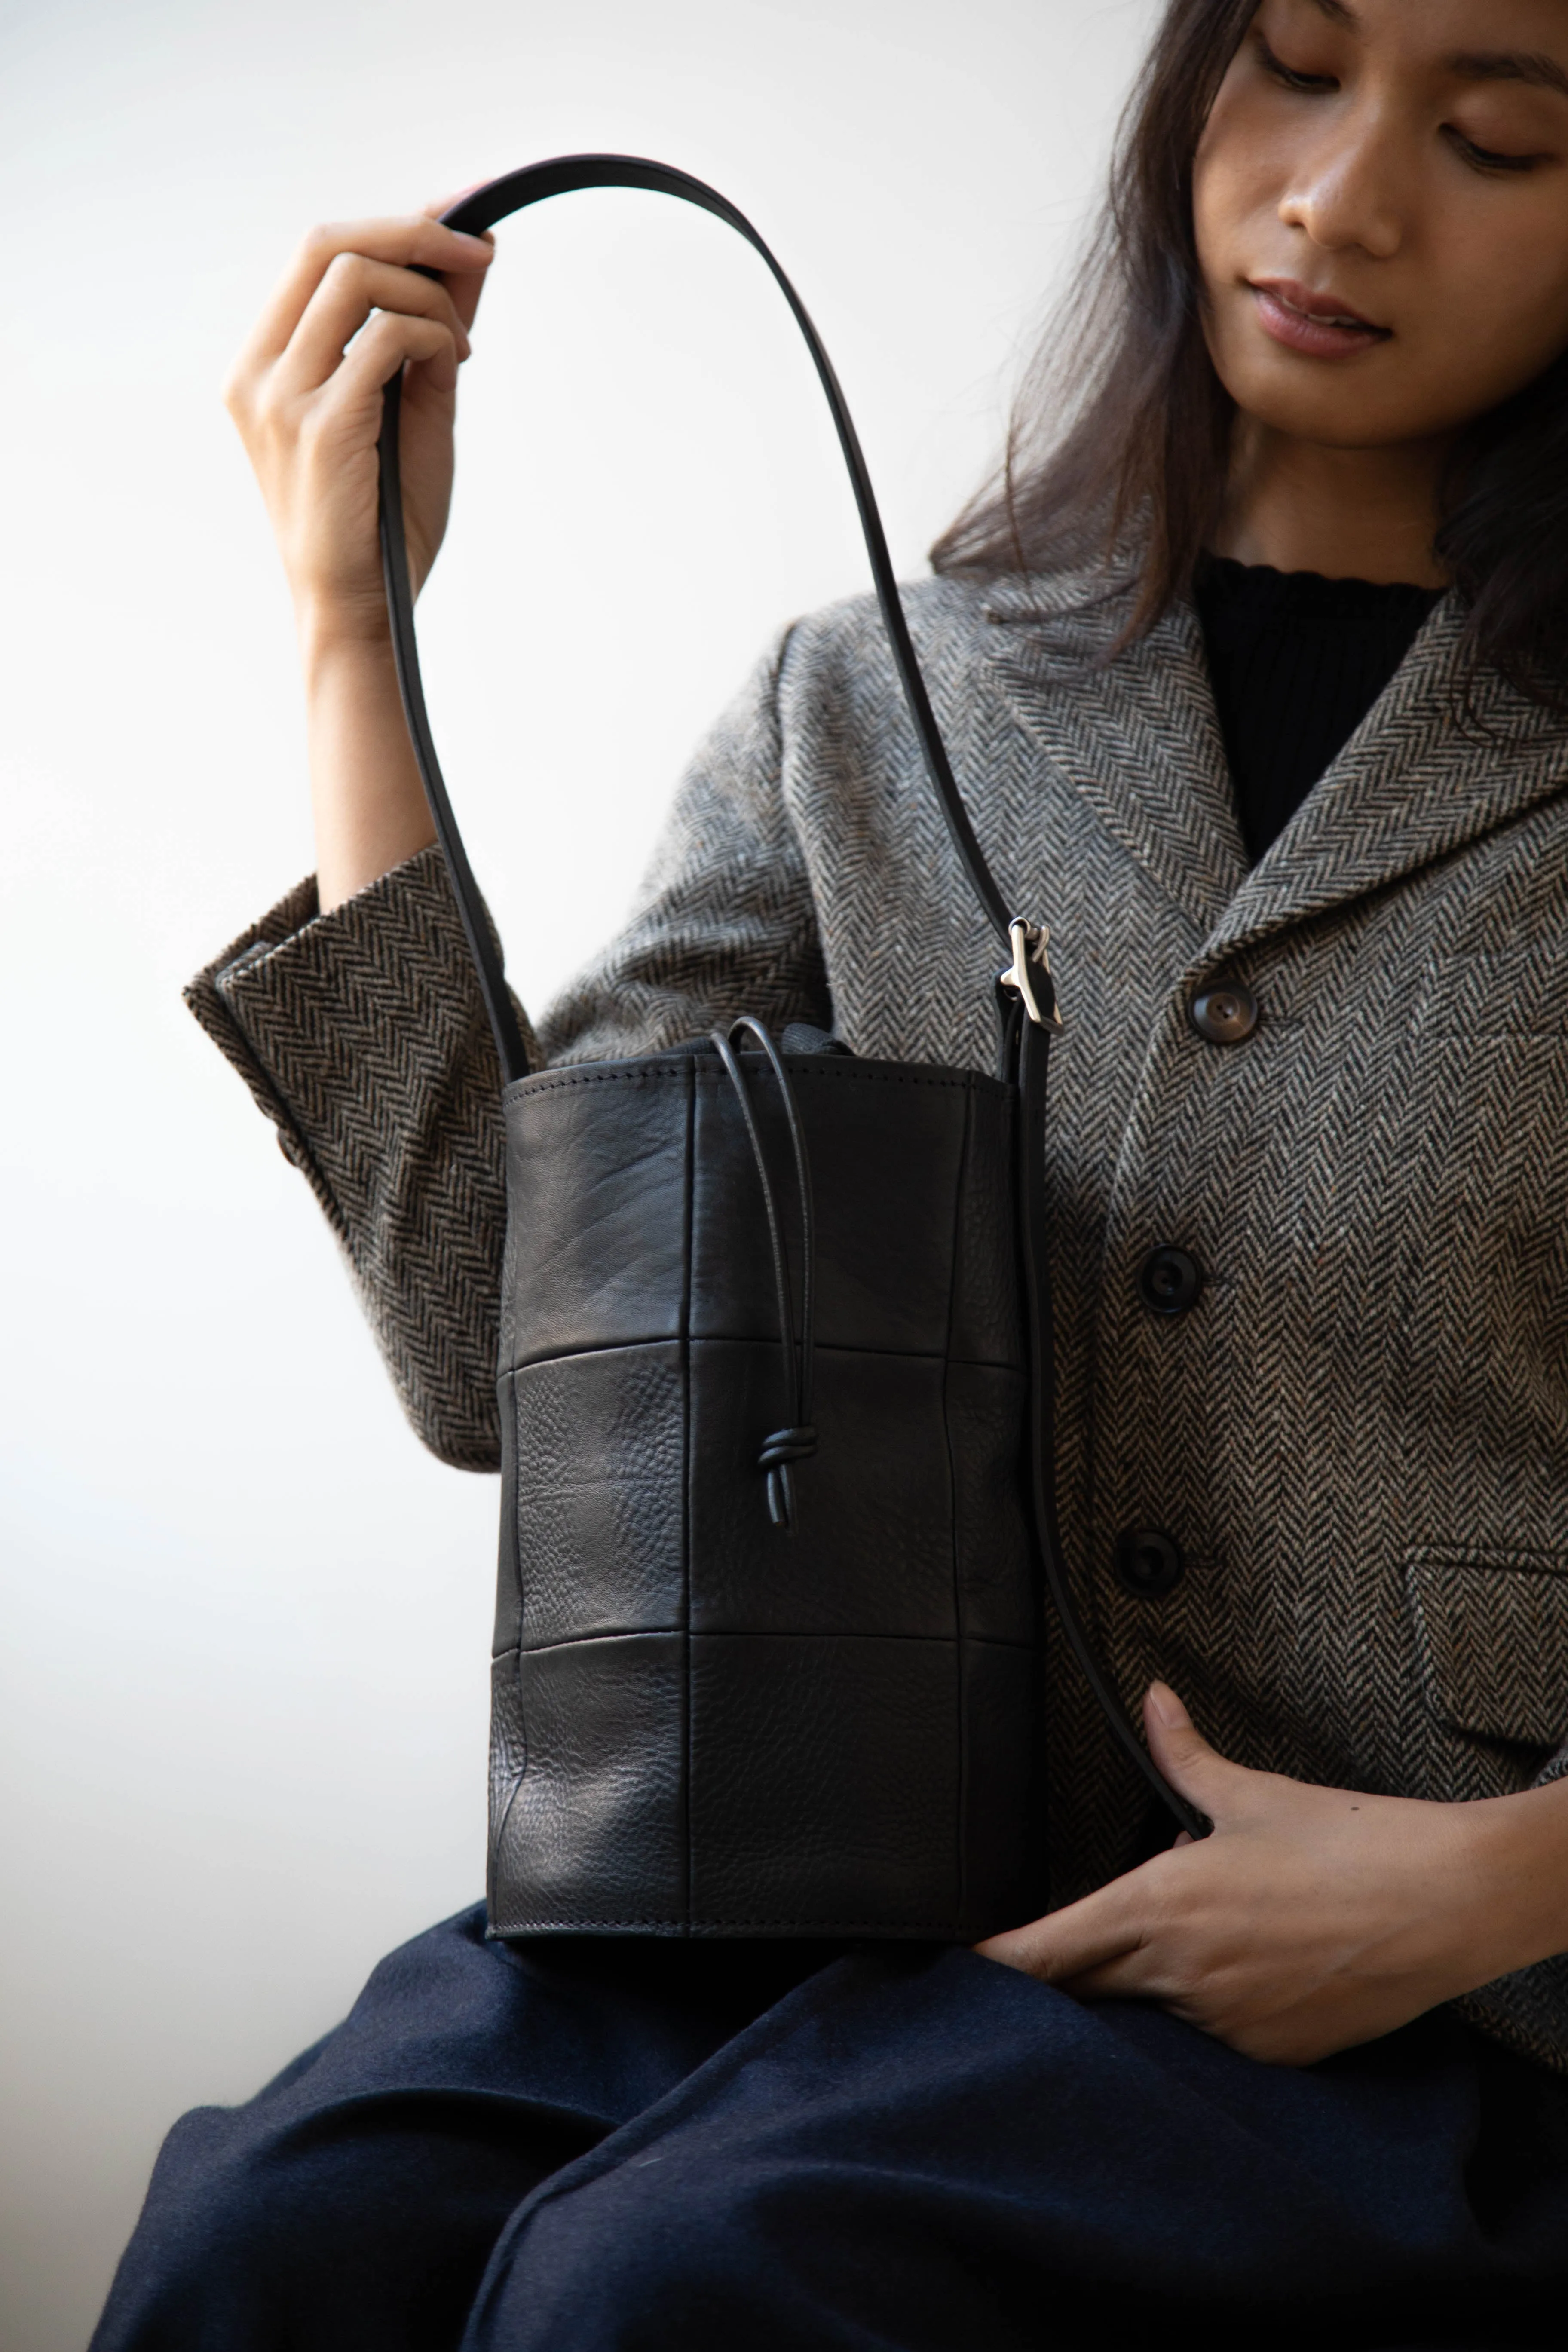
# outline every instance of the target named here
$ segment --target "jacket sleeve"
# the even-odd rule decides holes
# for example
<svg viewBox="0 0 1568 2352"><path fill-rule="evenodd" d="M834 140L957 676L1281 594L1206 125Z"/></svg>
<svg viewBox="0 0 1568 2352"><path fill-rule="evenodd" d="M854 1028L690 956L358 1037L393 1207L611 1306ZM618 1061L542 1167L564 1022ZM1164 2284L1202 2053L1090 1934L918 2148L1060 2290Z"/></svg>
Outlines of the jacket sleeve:
<svg viewBox="0 0 1568 2352"><path fill-rule="evenodd" d="M332 1224L402 1403L420 1438L454 1466L492 1471L500 1462L495 1375L505 1216L503 1139L494 1047L438 849L426 850L323 917L312 878L303 883L196 976L184 993L196 1018L241 1075ZM746 1009L775 1026L797 1017L826 1025L831 1017L809 878L782 795L777 690L784 640L731 706L684 778L647 878L622 932L525 1037L533 1066L656 1052Z"/></svg>

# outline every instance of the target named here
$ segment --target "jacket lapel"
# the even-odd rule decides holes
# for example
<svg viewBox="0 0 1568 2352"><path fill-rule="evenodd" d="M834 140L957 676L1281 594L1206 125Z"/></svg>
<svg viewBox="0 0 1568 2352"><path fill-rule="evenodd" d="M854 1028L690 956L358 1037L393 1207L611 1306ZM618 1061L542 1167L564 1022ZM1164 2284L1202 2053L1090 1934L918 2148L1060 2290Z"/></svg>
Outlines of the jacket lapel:
<svg viewBox="0 0 1568 2352"><path fill-rule="evenodd" d="M1491 670L1476 676L1466 705L1462 609L1452 596L1436 609L1390 686L1270 849L1247 877L1205 947L1205 961L1230 953L1289 924L1390 885L1526 812L1568 786L1568 727L1563 719L1524 698Z"/></svg>
<svg viewBox="0 0 1568 2352"><path fill-rule="evenodd" d="M1141 642L1105 662L1126 613L1126 595L1098 592L1088 574L1066 574L1001 584L985 600L994 671L1021 726L1123 847L1155 878L1203 936L1200 962L1207 966L1291 924L1388 885L1568 788L1568 722L1523 697L1490 670L1475 677L1466 709L1461 609L1451 596L1435 610L1393 682L1266 856L1249 873L1195 613L1183 605Z"/></svg>
<svg viewBox="0 0 1568 2352"><path fill-rule="evenodd" d="M1201 938L1213 929L1244 882L1247 866L1195 614L1184 606L1167 616L1150 635L1105 662L1128 614L1127 595L1100 592L1090 574L1064 574L997 584L984 606L994 670L1018 722L1034 745L1094 810L1106 829L1185 913Z"/></svg>

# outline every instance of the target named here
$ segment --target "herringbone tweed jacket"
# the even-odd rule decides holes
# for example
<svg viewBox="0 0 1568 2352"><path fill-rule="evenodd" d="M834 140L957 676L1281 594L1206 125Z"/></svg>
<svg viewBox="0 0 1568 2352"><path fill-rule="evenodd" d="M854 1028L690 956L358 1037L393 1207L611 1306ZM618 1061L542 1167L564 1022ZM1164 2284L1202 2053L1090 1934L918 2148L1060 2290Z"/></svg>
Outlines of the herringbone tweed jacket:
<svg viewBox="0 0 1568 2352"><path fill-rule="evenodd" d="M1010 905L1049 922L1067 1029L1055 1055L1048 1156L1055 1199L1061 1497L1067 1551L1083 1608L1128 1706L1161 1674L1230 1757L1312 1780L1453 1801L1516 1790L1568 1767L1568 729L1487 674L1460 716L1458 613L1441 604L1393 684L1270 852L1247 870L1194 615L1185 608L1106 664L1125 605L1083 575L979 585L931 580L908 595L918 646L972 814ZM859 602L795 625L723 719L685 778L641 900L618 939L536 1026L538 1052L553 1063L650 1052L740 1011L832 1024L858 1054L991 1066L994 940L971 898L921 766L874 607ZM445 1461L483 1470L499 1461L493 1370L505 1212L495 1059L441 866L426 852L323 919L304 884L195 980L193 1008L251 1086L333 1223L414 1427ZM1137 1858L1146 1813L1068 1658L1052 1663L1050 1841L1058 1900L1089 1889ZM1568 2072L1568 1958L1509 1978L1463 2005L1493 2033ZM1118 1534L1156 1526L1180 1544L1186 1573L1164 1598L1134 1597L1113 1573ZM1138 1268L1154 1244L1180 1244L1205 1272L1197 1306L1170 1319L1141 1302ZM1218 975L1250 987L1262 1017L1242 1044L1210 1043L1188 1016L1194 992Z"/></svg>

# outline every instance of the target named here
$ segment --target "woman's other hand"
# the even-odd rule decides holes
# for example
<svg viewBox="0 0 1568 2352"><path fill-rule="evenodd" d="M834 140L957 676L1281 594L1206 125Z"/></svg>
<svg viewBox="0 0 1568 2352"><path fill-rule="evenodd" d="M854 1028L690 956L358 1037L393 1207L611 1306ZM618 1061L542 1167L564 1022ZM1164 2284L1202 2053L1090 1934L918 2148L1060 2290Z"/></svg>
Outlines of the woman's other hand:
<svg viewBox="0 0 1568 2352"><path fill-rule="evenodd" d="M1388 2032L1439 2003L1568 1947L1568 1783L1466 1805L1381 1797L1306 1784L1229 1763L1204 1740L1173 1692L1156 1683L1144 1702L1150 1749L1168 1780L1214 1821L1214 1834L1195 1843L1184 1834L1172 1849L1075 1904L978 1945L980 1953L1054 1984L1075 1997L1149 1999L1258 2061L1301 2065Z"/></svg>
<svg viewBox="0 0 1568 2352"><path fill-rule="evenodd" d="M445 227L427 215L317 227L307 236L232 370L224 394L262 489L298 611L351 633L386 635L377 531L377 443L384 383L405 367L400 458L410 565L416 590L430 570L445 530L451 489L456 388L493 245Z"/></svg>
<svg viewBox="0 0 1568 2352"><path fill-rule="evenodd" d="M402 714L380 569L377 447L384 383L404 368L400 467L410 569L416 593L431 568L445 530L451 492L456 388L492 245L443 226L427 215L318 228L306 237L232 371L224 394L263 491L293 598L305 680L320 904L325 912L431 843L434 833Z"/></svg>

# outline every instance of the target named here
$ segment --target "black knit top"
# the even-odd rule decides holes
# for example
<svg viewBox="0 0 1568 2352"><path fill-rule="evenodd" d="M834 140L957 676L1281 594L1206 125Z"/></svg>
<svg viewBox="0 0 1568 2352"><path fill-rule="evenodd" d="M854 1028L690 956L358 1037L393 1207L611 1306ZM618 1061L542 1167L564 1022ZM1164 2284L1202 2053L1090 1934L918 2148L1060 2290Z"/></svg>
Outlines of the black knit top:
<svg viewBox="0 0 1568 2352"><path fill-rule="evenodd" d="M1210 558L1201 571L1194 591L1244 838L1254 862L1270 846L1388 684L1441 593L1405 583L1374 584Z"/></svg>

